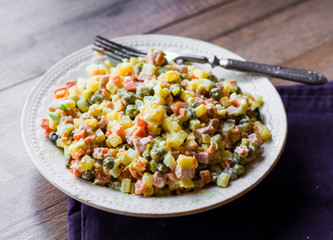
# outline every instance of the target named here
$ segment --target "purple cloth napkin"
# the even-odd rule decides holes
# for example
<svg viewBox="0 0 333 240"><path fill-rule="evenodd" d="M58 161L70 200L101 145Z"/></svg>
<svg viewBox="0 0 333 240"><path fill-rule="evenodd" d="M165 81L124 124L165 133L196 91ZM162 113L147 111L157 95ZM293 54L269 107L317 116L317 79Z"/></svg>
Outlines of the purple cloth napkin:
<svg viewBox="0 0 333 240"><path fill-rule="evenodd" d="M302 85L277 87L286 108L288 120L288 138L284 152L276 166L268 176L255 188L247 194L228 204L206 212L184 217L151 219L122 216L104 212L80 203L68 197L68 230L70 239L196 239L317 239L333 239L333 81L323 86L308 86Z"/></svg>

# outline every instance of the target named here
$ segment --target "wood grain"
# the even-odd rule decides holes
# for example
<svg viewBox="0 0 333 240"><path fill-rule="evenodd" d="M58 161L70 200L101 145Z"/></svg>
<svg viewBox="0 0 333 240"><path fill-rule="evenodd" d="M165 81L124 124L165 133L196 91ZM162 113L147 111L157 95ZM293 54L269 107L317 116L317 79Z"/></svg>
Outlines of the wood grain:
<svg viewBox="0 0 333 240"><path fill-rule="evenodd" d="M52 0L46 1L33 0L29 1L18 0L14 1L2 1L0 11L1 17L6 21L0 21L1 36L0 41L0 114L5 117L0 117L0 148L1 154L0 161L2 173L0 180L0 239L67 239L67 201L65 195L50 184L41 176L32 163L24 147L21 137L20 120L24 102L37 78L56 62L72 52L92 42L96 34L113 37L129 34L148 33L159 33L186 36L209 41L229 49L250 60L273 64L310 69L324 73L328 78L333 79L333 0L313 0L309 1L291 0L270 1L264 0L237 0L179 1L175 0L165 1L123 1L119 0L81 1ZM294 83L271 78L274 85Z"/></svg>
<svg viewBox="0 0 333 240"><path fill-rule="evenodd" d="M96 34L112 37L145 32L166 24L170 23L204 10L204 9L223 4L224 0L214 0L198 1L184 0L156 1L152 0L144 1L87 1L83 4L79 1L43 1L35 0L29 1L20 0L16 1L8 1L5 7L0 8L0 16L8 16L7 21L0 21L0 28L5 33L0 44L0 62L0 79L7 79L0 87L2 89L17 83L37 77L62 58L80 48L92 43ZM15 71L15 77L12 76Z"/></svg>

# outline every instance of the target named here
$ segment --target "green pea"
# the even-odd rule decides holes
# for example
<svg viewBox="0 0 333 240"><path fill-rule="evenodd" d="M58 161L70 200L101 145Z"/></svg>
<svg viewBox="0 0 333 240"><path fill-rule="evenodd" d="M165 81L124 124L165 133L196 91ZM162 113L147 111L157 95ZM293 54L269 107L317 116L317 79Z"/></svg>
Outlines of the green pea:
<svg viewBox="0 0 333 240"><path fill-rule="evenodd" d="M168 171L168 167L163 163L158 163L157 166L157 170L163 173L166 173Z"/></svg>
<svg viewBox="0 0 333 240"><path fill-rule="evenodd" d="M137 63L133 68L134 75L138 76L142 70L143 64L144 63Z"/></svg>
<svg viewBox="0 0 333 240"><path fill-rule="evenodd" d="M212 88L209 93L210 97L213 98L213 99L218 101L222 96L221 90L218 88Z"/></svg>
<svg viewBox="0 0 333 240"><path fill-rule="evenodd" d="M208 77L208 79L214 82L218 82L218 81L217 77L213 74L209 74Z"/></svg>
<svg viewBox="0 0 333 240"><path fill-rule="evenodd" d="M139 114L140 111L134 106L135 105L130 104L128 105L127 105L126 109L126 113L125 111L126 115L127 115L132 119L134 119L135 118L137 114Z"/></svg>
<svg viewBox="0 0 333 240"><path fill-rule="evenodd" d="M260 150L260 146L259 144L254 142L250 142L249 145L250 152L251 150L254 155L255 155L259 154Z"/></svg>
<svg viewBox="0 0 333 240"><path fill-rule="evenodd" d="M235 171L238 177L239 176L240 176L244 174L244 167L242 165L236 164L233 168Z"/></svg>
<svg viewBox="0 0 333 240"><path fill-rule="evenodd" d="M163 150L157 145L159 144L154 144L150 152L150 155L153 160L158 161L159 161L163 153Z"/></svg>
<svg viewBox="0 0 333 240"><path fill-rule="evenodd" d="M82 173L82 178L86 180L92 180L94 176L94 171L92 170L88 170Z"/></svg>
<svg viewBox="0 0 333 240"><path fill-rule="evenodd" d="M121 98L121 99L125 105L132 104L134 104L136 99L136 97L134 93L128 92L126 93L124 93L122 97Z"/></svg>
<svg viewBox="0 0 333 240"><path fill-rule="evenodd" d="M152 90L150 87L145 86L142 86L138 87L138 88L136 93L138 97L142 99L146 96L149 96L154 94L153 88Z"/></svg>
<svg viewBox="0 0 333 240"><path fill-rule="evenodd" d="M237 173L235 169L231 168L229 168L228 171L229 177L230 175L230 180L235 180L237 177Z"/></svg>
<svg viewBox="0 0 333 240"><path fill-rule="evenodd" d="M259 108L257 108L253 110L253 112L257 120L260 121L262 120Z"/></svg>
<svg viewBox="0 0 333 240"><path fill-rule="evenodd" d="M114 165L114 158L112 157L108 157L104 159L103 162L103 167L107 168L108 169L112 169Z"/></svg>
<svg viewBox="0 0 333 240"><path fill-rule="evenodd" d="M95 94L95 96L94 94L90 100L90 103L93 104L99 104L103 101L103 97L101 95L97 94Z"/></svg>
<svg viewBox="0 0 333 240"><path fill-rule="evenodd" d="M78 109L82 112L87 112L89 109L89 105L87 101L83 98L82 98L78 100L76 104L77 104Z"/></svg>

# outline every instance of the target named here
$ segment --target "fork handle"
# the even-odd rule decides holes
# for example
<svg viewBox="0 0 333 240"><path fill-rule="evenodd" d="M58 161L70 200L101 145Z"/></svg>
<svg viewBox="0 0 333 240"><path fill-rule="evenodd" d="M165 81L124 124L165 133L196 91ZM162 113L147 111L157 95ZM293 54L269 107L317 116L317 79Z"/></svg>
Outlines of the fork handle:
<svg viewBox="0 0 333 240"><path fill-rule="evenodd" d="M309 70L290 68L270 65L257 63L253 62L243 61L231 59L222 59L221 59L218 64L228 69L230 69L248 72L255 73L263 74L272 77L289 80L302 83L314 85L327 83L327 78L323 75L317 72Z"/></svg>

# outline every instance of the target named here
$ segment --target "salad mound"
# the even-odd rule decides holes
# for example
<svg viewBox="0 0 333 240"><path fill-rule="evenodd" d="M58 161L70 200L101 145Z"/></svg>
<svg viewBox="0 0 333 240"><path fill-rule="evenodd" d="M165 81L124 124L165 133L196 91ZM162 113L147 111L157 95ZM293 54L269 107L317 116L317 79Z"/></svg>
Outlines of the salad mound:
<svg viewBox="0 0 333 240"><path fill-rule="evenodd" d="M264 102L260 96L242 92L235 79L219 79L210 72L206 72L192 64L181 65L166 59L164 52L154 49L149 51L146 58L137 58L125 59L115 66L104 56L98 56L98 62L90 64L86 69L89 77L68 81L64 86L54 90L54 99L49 108L48 118L41 119L41 126L45 131L45 135L57 146L63 149L67 169L77 177L126 193L133 193L146 196L180 194L202 188L214 184L220 187L227 187L231 181L244 174L244 165L259 158L262 152L262 144L271 137L270 131L262 122L260 107Z"/></svg>

